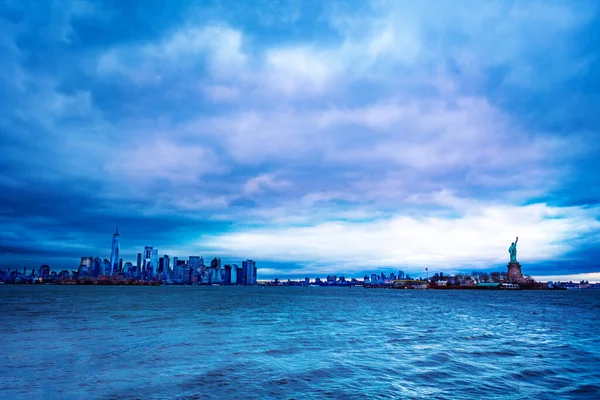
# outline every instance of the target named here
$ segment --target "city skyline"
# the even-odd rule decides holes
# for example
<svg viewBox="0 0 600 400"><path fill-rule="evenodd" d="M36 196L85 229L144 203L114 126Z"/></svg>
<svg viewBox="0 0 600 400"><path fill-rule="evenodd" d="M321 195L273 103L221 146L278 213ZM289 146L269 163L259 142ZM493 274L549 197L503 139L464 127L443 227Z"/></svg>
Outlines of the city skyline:
<svg viewBox="0 0 600 400"><path fill-rule="evenodd" d="M73 269L83 255L108 259L114 270L121 259L136 264L138 250L150 245L168 255L219 257L225 261L258 260L260 278L338 275L357 276L379 270L466 272L504 269L510 244L519 235L519 260L530 276L600 280L600 144L600 123L597 118L600 88L600 6L594 1L467 2L447 5L427 2L376 1L351 5L341 1L285 1L257 7L229 1L178 2L167 5L136 1L123 4L76 0L60 2L10 2L0 6L1 93L5 101L0 109L0 175L0 267Z"/></svg>

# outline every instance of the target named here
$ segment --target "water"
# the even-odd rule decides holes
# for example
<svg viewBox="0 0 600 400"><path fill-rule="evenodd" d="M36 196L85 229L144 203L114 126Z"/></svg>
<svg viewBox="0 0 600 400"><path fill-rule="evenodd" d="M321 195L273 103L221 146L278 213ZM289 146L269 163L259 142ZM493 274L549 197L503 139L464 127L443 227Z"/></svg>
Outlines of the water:
<svg viewBox="0 0 600 400"><path fill-rule="evenodd" d="M2 310L0 316L0 398L98 398L102 399L209 398L451 398L462 399L485 398L600 398L600 291L465 291L369 290L356 288L210 287L109 287L1 285Z"/></svg>

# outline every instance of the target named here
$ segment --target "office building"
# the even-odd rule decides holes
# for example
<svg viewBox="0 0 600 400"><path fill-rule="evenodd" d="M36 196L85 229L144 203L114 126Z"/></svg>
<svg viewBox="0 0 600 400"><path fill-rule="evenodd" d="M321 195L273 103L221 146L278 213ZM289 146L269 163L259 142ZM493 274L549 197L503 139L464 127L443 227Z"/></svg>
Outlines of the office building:
<svg viewBox="0 0 600 400"><path fill-rule="evenodd" d="M107 275L113 275L120 272L119 257L119 240L118 225L117 223L115 234L114 232L111 249L110 264L110 271Z"/></svg>
<svg viewBox="0 0 600 400"><path fill-rule="evenodd" d="M256 266L254 260L247 260L242 262L242 274L243 278L242 281L244 285L256 285Z"/></svg>

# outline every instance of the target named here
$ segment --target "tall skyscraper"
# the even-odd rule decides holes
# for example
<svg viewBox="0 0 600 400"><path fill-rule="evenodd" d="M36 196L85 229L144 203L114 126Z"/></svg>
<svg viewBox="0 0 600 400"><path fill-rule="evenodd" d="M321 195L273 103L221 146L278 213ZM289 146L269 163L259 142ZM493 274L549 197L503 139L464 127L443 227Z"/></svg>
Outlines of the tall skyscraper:
<svg viewBox="0 0 600 400"><path fill-rule="evenodd" d="M225 284L231 284L231 272L232 268L231 265L225 265L223 269L222 278L222 283Z"/></svg>
<svg viewBox="0 0 600 400"><path fill-rule="evenodd" d="M153 249L151 255L151 260L154 271L156 273L158 269L158 249Z"/></svg>
<svg viewBox="0 0 600 400"><path fill-rule="evenodd" d="M231 267L231 272L230 283L233 284L239 284L240 282L240 270L237 264L232 264Z"/></svg>
<svg viewBox="0 0 600 400"><path fill-rule="evenodd" d="M145 246L142 261L142 272L144 273L147 271L148 267L151 262L152 252L153 248L150 246Z"/></svg>
<svg viewBox="0 0 600 400"><path fill-rule="evenodd" d="M242 262L242 266L243 284L250 285L255 285L256 283L256 266L254 261L252 260L247 260Z"/></svg>
<svg viewBox="0 0 600 400"><path fill-rule="evenodd" d="M170 279L170 258L166 253L163 257L163 275L165 278L166 279Z"/></svg>
<svg viewBox="0 0 600 400"><path fill-rule="evenodd" d="M102 261L99 257L95 257L93 260L92 265L92 271L89 275L93 277L97 277L101 275L102 273L103 265Z"/></svg>
<svg viewBox="0 0 600 400"><path fill-rule="evenodd" d="M110 274L113 275L120 271L119 260L119 241L118 224L117 224L115 233L114 233L112 242L110 262Z"/></svg>
<svg viewBox="0 0 600 400"><path fill-rule="evenodd" d="M137 256L137 271L139 274L142 270L141 268L142 266L142 253L138 253Z"/></svg>

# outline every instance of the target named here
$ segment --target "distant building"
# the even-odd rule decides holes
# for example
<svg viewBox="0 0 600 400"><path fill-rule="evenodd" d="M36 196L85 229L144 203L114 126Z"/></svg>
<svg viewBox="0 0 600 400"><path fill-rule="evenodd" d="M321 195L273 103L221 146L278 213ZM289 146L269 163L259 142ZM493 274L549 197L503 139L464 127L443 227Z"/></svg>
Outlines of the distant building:
<svg viewBox="0 0 600 400"><path fill-rule="evenodd" d="M91 257L81 257L80 266L78 270L79 271L85 271L86 276L87 275L92 275L92 269L93 257L89 256Z"/></svg>
<svg viewBox="0 0 600 400"><path fill-rule="evenodd" d="M150 261L152 254L152 247L150 246L145 246L142 258L142 271L145 275L147 265L151 262Z"/></svg>
<svg viewBox="0 0 600 400"><path fill-rule="evenodd" d="M137 265L137 271L140 272L141 272L142 264L142 253L138 253L137 256L137 262L136 267Z"/></svg>
<svg viewBox="0 0 600 400"><path fill-rule="evenodd" d="M133 262L125 262L123 266L122 272L132 275L134 272L134 267L132 263Z"/></svg>
<svg viewBox="0 0 600 400"><path fill-rule="evenodd" d="M111 264L110 261L108 259L104 259L102 265L103 265L102 269L103 273L102 274L107 276L112 274Z"/></svg>
<svg viewBox="0 0 600 400"><path fill-rule="evenodd" d="M113 236L112 243L110 261L110 270L109 275L113 275L118 273L121 269L121 265L119 263L119 242L118 223L116 229L116 230Z"/></svg>
<svg viewBox="0 0 600 400"><path fill-rule="evenodd" d="M166 253L163 257L163 275L164 279L170 279L170 258Z"/></svg>
<svg viewBox="0 0 600 400"><path fill-rule="evenodd" d="M232 264L231 267L231 276L230 280L231 284L240 284L239 280L241 275L239 266L236 264Z"/></svg>
<svg viewBox="0 0 600 400"><path fill-rule="evenodd" d="M242 274L243 278L242 281L244 285L255 285L257 280L256 273L256 266L254 260L247 260L242 262Z"/></svg>
<svg viewBox="0 0 600 400"><path fill-rule="evenodd" d="M222 278L222 283L225 284L231 284L231 272L232 268L231 265L225 265L223 269Z"/></svg>
<svg viewBox="0 0 600 400"><path fill-rule="evenodd" d="M49 277L50 273L50 267L47 265L41 265L38 272L38 276L43 280L44 280Z"/></svg>
<svg viewBox="0 0 600 400"><path fill-rule="evenodd" d="M216 257L211 261L210 270L210 283L221 283L222 279L221 272L221 259Z"/></svg>
<svg viewBox="0 0 600 400"><path fill-rule="evenodd" d="M158 249L155 249L151 246L145 246L144 250L143 261L143 275L146 280L153 280L158 269Z"/></svg>
<svg viewBox="0 0 600 400"><path fill-rule="evenodd" d="M193 271L193 273L198 273L198 275L201 271L200 270L201 265L200 260L200 256L189 256L188 263L189 269L190 267Z"/></svg>
<svg viewBox="0 0 600 400"><path fill-rule="evenodd" d="M99 257L95 257L92 262L92 271L89 275L92 277L97 277L101 275L103 270L103 265L102 261Z"/></svg>

